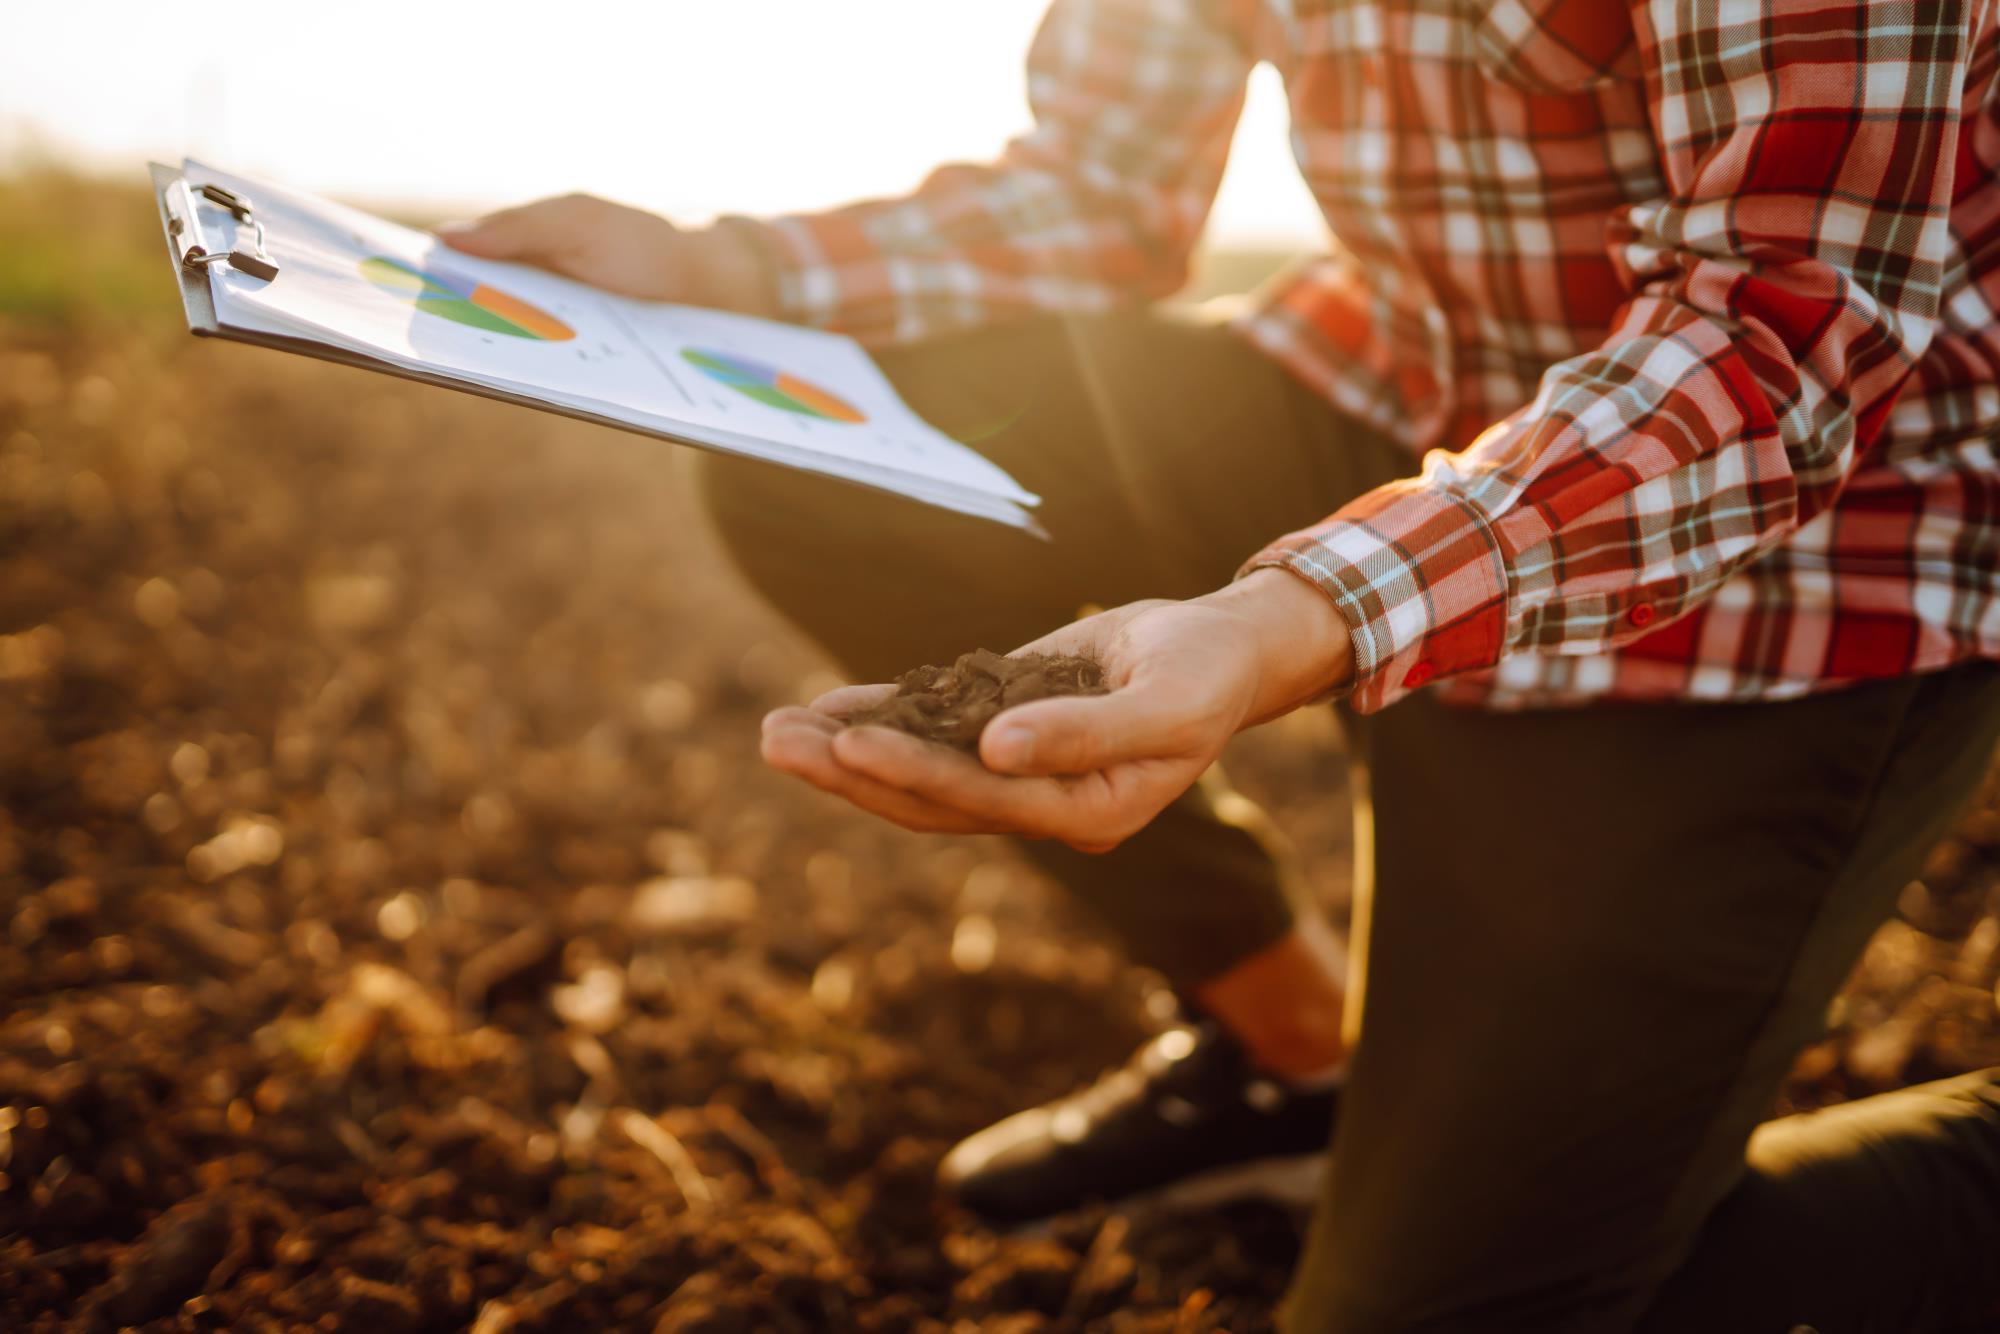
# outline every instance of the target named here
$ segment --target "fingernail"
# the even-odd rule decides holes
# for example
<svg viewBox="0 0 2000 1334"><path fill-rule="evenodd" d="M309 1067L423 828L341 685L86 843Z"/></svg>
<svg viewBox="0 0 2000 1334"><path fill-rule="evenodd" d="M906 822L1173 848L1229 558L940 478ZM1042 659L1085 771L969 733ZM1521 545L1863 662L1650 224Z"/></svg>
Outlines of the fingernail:
<svg viewBox="0 0 2000 1334"><path fill-rule="evenodd" d="M1023 767L1031 761L1035 745L1034 733L1028 728L1017 726L1007 726L999 729L994 737L992 748L996 762L1007 768Z"/></svg>

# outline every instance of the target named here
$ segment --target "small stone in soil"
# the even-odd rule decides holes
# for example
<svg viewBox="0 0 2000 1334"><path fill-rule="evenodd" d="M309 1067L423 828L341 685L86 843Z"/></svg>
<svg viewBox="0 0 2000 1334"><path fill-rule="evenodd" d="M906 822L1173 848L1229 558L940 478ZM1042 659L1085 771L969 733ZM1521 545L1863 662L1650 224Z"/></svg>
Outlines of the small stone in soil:
<svg viewBox="0 0 2000 1334"><path fill-rule="evenodd" d="M962 655L950 667L924 666L905 673L896 681L896 694L844 717L845 726L884 726L976 755L982 729L1001 711L1032 701L1051 697L1099 695L1107 692L1099 664L1083 656L1031 654L1010 658L982 649Z"/></svg>

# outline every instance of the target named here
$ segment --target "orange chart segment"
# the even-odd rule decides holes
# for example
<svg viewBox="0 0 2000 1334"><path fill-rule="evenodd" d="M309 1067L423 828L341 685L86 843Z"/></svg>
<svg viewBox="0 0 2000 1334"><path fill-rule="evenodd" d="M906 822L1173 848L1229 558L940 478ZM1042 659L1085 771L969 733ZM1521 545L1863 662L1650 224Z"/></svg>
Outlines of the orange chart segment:
<svg viewBox="0 0 2000 1334"><path fill-rule="evenodd" d="M860 411L843 400L811 383L785 372L779 372L775 380L775 386L781 392L803 404L819 415L835 420L858 424L866 419Z"/></svg>
<svg viewBox="0 0 2000 1334"><path fill-rule="evenodd" d="M683 359L703 372L708 378L764 405L811 418L847 424L861 424L867 420L864 412L828 390L774 366L732 354L709 349L685 348L681 354Z"/></svg>
<svg viewBox="0 0 2000 1334"><path fill-rule="evenodd" d="M559 320L530 304L492 287L482 284L474 287L468 301L506 319L538 338L551 341L562 341L574 338L574 331Z"/></svg>
<svg viewBox="0 0 2000 1334"><path fill-rule="evenodd" d="M482 330L537 341L565 341L575 338L574 330L546 312L503 291L447 271L421 269L399 260L377 256L361 261L358 267L361 276L377 287L413 303L419 311Z"/></svg>

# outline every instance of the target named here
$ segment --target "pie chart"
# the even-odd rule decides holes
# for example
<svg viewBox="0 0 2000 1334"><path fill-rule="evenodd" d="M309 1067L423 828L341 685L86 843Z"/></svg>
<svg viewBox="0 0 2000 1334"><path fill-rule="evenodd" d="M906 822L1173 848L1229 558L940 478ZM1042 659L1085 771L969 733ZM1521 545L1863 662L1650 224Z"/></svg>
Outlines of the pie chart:
<svg viewBox="0 0 2000 1334"><path fill-rule="evenodd" d="M497 289L447 271L419 269L400 260L376 256L361 261L358 267L362 276L377 287L410 301L421 312L490 332L539 341L566 341L576 336L570 327L538 308Z"/></svg>
<svg viewBox="0 0 2000 1334"><path fill-rule="evenodd" d="M724 352L695 348L683 348L681 357L712 379L745 396L778 409L817 419L853 424L866 422L865 414L844 400L803 378L768 364Z"/></svg>

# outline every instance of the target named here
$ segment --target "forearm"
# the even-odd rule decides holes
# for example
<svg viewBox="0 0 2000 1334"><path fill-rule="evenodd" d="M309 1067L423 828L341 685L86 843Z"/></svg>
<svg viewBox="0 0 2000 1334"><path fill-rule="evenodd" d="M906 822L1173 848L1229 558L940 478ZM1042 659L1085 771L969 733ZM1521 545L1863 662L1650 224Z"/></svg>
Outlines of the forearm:
<svg viewBox="0 0 2000 1334"><path fill-rule="evenodd" d="M1054 0L1029 54L1028 89L1035 124L992 160L941 166L907 194L764 220L757 235L776 261L780 317L878 342L900 342L1032 312L1088 312L1166 295L1180 286L1222 173L1252 60L1238 17L1223 0Z"/></svg>

